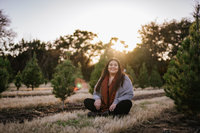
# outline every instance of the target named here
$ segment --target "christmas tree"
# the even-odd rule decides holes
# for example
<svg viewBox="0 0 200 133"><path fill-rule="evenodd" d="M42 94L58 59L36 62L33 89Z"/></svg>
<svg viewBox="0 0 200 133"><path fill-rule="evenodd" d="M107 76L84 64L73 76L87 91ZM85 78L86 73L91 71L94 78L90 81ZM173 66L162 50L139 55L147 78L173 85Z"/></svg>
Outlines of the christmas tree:
<svg viewBox="0 0 200 133"><path fill-rule="evenodd" d="M9 83L8 79L9 81L9 75L8 71L6 67L6 60L4 60L1 56L0 59L0 93L1 93L7 89L8 87L8 81Z"/></svg>
<svg viewBox="0 0 200 133"><path fill-rule="evenodd" d="M149 81L151 86L154 87L161 87L163 84L161 77L159 73L160 72L158 72L156 67L153 67L153 69L151 73L150 80L151 81Z"/></svg>
<svg viewBox="0 0 200 133"><path fill-rule="evenodd" d="M172 99L173 99L177 109L182 112L189 114L196 114L200 112L200 47L199 42L200 38L199 29L199 13L200 5L197 5L196 8L194 15L196 22L193 23L190 28L190 35L183 41L181 46L180 47L176 56L170 63L167 73L164 76L165 82L166 80L165 89L166 95Z"/></svg>
<svg viewBox="0 0 200 133"><path fill-rule="evenodd" d="M38 65L37 60L35 52L33 56L33 57L26 65L22 73L22 80L24 84L28 87L29 87L33 88L31 89L34 90L34 88L39 86L43 81L43 78L41 70L39 66Z"/></svg>
<svg viewBox="0 0 200 133"><path fill-rule="evenodd" d="M140 71L138 79L138 83L141 88L144 88L149 86L149 78L147 69L145 63L143 63L141 69L140 67Z"/></svg>
<svg viewBox="0 0 200 133"><path fill-rule="evenodd" d="M77 75L76 70L76 69L72 64L70 60L65 60L63 63L59 64L56 68L56 70L53 76L53 79L51 81L53 88L53 93L55 96L56 97L61 99L62 103L62 109L64 109L64 100L73 93L74 85L75 87L74 82Z"/></svg>

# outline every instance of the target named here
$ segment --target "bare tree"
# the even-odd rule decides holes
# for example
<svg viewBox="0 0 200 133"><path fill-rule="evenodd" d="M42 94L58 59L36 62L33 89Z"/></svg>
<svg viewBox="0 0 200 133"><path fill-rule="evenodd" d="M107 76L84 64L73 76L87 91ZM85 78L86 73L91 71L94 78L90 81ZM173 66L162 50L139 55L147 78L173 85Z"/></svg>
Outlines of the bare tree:
<svg viewBox="0 0 200 133"><path fill-rule="evenodd" d="M0 10L0 56L4 55L5 51L8 51L10 46L12 45L10 44L13 40L13 39L16 35L15 31L14 33L13 30L8 28L10 26L10 22L11 22L9 18L5 15L4 16L3 10Z"/></svg>

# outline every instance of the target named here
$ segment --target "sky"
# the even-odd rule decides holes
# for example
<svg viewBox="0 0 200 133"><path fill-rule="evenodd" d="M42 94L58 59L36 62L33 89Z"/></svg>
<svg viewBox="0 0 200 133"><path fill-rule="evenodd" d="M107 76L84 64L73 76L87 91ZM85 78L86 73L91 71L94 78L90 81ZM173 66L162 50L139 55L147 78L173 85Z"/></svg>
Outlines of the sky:
<svg viewBox="0 0 200 133"><path fill-rule="evenodd" d="M144 25L154 21L161 23L165 21L169 21L173 19L180 20L183 18L187 18L192 19L192 12L194 11L194 7L196 0L0 0L0 7L9 18L11 21L10 29L11 28L18 34L14 41L19 42L23 38L28 41L35 39L47 42L48 41L53 42L61 36L72 34L74 33L76 29L85 30L90 31L97 34L99 39L105 43L107 43L112 37L116 37L123 41L128 45L128 49L132 50L140 40L138 30L140 30L142 25ZM117 45L116 45L116 49L123 49Z"/></svg>

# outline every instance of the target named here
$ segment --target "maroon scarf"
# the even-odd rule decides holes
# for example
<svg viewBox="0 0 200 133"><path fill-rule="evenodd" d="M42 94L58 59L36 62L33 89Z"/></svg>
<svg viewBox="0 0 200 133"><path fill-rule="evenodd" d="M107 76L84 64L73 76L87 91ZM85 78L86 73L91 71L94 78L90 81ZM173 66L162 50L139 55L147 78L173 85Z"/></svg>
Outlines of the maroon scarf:
<svg viewBox="0 0 200 133"><path fill-rule="evenodd" d="M102 96L101 100L102 104L101 103L101 108L102 112L107 111L105 110L109 110L109 108L114 101L116 93L116 88L115 90L114 86L116 83L117 74L115 77L109 87L108 89L109 77L109 75L108 75L106 76L105 77L101 85L101 98Z"/></svg>

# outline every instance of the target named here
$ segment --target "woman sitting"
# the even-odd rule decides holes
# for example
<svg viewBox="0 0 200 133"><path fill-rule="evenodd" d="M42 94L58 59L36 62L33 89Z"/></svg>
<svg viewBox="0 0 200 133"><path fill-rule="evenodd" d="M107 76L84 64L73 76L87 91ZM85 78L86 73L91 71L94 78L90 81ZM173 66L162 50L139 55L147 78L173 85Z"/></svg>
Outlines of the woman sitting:
<svg viewBox="0 0 200 133"><path fill-rule="evenodd" d="M91 111L91 112L88 113L88 116L97 116L118 115L123 115L128 114L132 106L132 102L131 101L133 97L133 88L132 83L128 76L124 73L118 60L116 59L113 59L109 60L106 66L103 71L102 75L95 86L93 95L93 99L89 98L85 99L84 102L85 107Z"/></svg>

